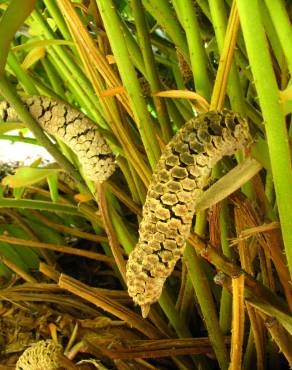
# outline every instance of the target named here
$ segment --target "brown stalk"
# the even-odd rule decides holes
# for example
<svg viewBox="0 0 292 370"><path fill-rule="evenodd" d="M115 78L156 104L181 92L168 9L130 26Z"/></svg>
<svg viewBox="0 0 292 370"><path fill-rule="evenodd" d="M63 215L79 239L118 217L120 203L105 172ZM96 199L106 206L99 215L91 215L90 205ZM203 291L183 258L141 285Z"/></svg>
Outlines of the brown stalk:
<svg viewBox="0 0 292 370"><path fill-rule="evenodd" d="M270 232L266 234L258 233L256 237L259 243L262 247L270 256L274 264L280 279L282 285L284 289L288 304L292 311L292 291L291 287L289 283L290 279L290 276L284 256L279 238L273 234L278 231L276 229L274 232ZM248 200L243 197L240 193L236 193L231 196L231 198L233 201L241 211L245 218L248 225L255 225L253 226L261 225L260 217L255 211ZM235 244L238 240L238 238L231 242L231 244Z"/></svg>
<svg viewBox="0 0 292 370"><path fill-rule="evenodd" d="M84 239L89 240L100 243L101 242L108 242L108 238L106 236L98 235L93 234L85 232L75 227L73 228L53 222L42 214L41 212L32 209L31 213L33 214L46 225L53 229L54 229L63 233L65 233Z"/></svg>
<svg viewBox="0 0 292 370"><path fill-rule="evenodd" d="M5 292L9 292L9 294L13 292L15 293L20 292L20 293L35 292L46 293L44 292L51 293L63 293L65 289L61 289L58 285L54 284L42 283L36 283L32 284L27 282L26 284L18 285L5 289ZM112 290L100 288L92 288L92 290L97 292L97 294L101 293L102 294L119 301L123 300L124 302L127 298L127 304L130 300L126 291ZM59 272L58 281L61 274Z"/></svg>
<svg viewBox="0 0 292 370"><path fill-rule="evenodd" d="M273 230L278 229L280 228L280 224L278 221L275 221L268 223L242 230L239 235L236 239L237 240L248 238L252 236L256 236L256 234L264 233Z"/></svg>
<svg viewBox="0 0 292 370"><path fill-rule="evenodd" d="M253 292L249 292L245 291L245 298L246 302L256 308L256 310L262 318L266 320L266 326L276 343L287 359L291 367L292 352L291 351L292 345L291 335L292 329L289 334L283 327L275 318L273 313L273 309L271 310L271 304L261 299L258 300L259 305L255 304L256 299L254 299ZM231 279L226 276L215 280L216 282L223 286L231 292ZM262 310L262 303L271 314L267 315ZM291 328L288 323L287 327Z"/></svg>
<svg viewBox="0 0 292 370"><path fill-rule="evenodd" d="M237 246L240 258L240 263L243 269L251 275L254 276L253 266L252 263L254 258L255 252L251 249L254 247L252 243L248 243L244 240L242 240L238 242ZM245 215L242 211L241 208L235 207L234 210L235 227L237 235L241 233L242 229L248 225L248 220L246 220Z"/></svg>
<svg viewBox="0 0 292 370"><path fill-rule="evenodd" d="M237 277L232 278L233 307L232 327L231 348L231 360L229 370L236 370L241 368L242 358L242 352L244 336L244 282L244 274L241 274Z"/></svg>
<svg viewBox="0 0 292 370"><path fill-rule="evenodd" d="M53 267L46 264L42 262L40 262L39 267L39 271L46 276L52 280L56 282L58 282L60 276L60 272L59 272Z"/></svg>
<svg viewBox="0 0 292 370"><path fill-rule="evenodd" d="M20 293L25 292L37 292L58 293L62 292L62 289L57 285L56 284L40 283L36 282L38 283L27 283L19 285L15 285L8 288L2 290L1 292L11 293L15 293L20 292Z"/></svg>
<svg viewBox="0 0 292 370"><path fill-rule="evenodd" d="M124 359L147 358L158 358L171 356L190 355L213 353L212 346L209 339L204 337L202 338L188 338L172 339L150 340L128 340L124 339L122 343L118 342L112 342L112 340L106 339L95 338L94 337L90 342L89 346L93 346L97 347L108 357L112 359ZM230 343L230 338L225 338L226 343Z"/></svg>
<svg viewBox="0 0 292 370"><path fill-rule="evenodd" d="M58 285L62 288L65 289L74 294L90 302L96 306L106 311L124 321L131 327L133 327L152 339L160 337L160 334L156 328L146 320L145 320L139 315L133 312L119 303L114 300L109 298L104 294L100 293L88 286L68 276L61 274Z"/></svg>
<svg viewBox="0 0 292 370"><path fill-rule="evenodd" d="M124 282L126 282L126 265L125 261L123 257L122 251L113 226L111 220L106 199L104 187L102 183L96 183L96 192L95 196L98 204L106 233L108 237L108 241L111 248L111 251L117 266L123 278Z"/></svg>
<svg viewBox="0 0 292 370"><path fill-rule="evenodd" d="M241 263L242 268L254 277L253 265L253 261L257 253L258 253L260 261L261 270L263 283L269 287L273 286L273 280L271 268L270 260L269 256L265 253L266 249L258 248L258 243L256 239L252 239L248 241L245 238L244 240L240 239L238 242L238 249L240 257ZM254 211L252 207L249 207L249 203L247 199L243 207L235 207L234 211L235 217L235 223L236 231L237 235L240 235L243 229L250 226L252 224L260 222L260 218L256 212Z"/></svg>
<svg viewBox="0 0 292 370"><path fill-rule="evenodd" d="M254 279L241 268L240 266L236 265L223 255L219 253L217 248L205 243L201 238L192 233L188 240L191 246L193 246L197 252L199 254L208 261L214 265L217 269L221 271L225 274L231 277L240 275L241 273L245 273L245 289L249 292L251 297L254 297L265 302L273 308L280 310L286 314L290 314L289 309L283 300L278 297L270 290L259 282Z"/></svg>
<svg viewBox="0 0 292 370"><path fill-rule="evenodd" d="M80 369L80 368L76 366L73 362L63 355L61 353L59 356L60 364L62 367L68 370L76 370Z"/></svg>
<svg viewBox="0 0 292 370"><path fill-rule="evenodd" d="M220 225L220 213L222 206L222 202L218 202L210 208L209 213L209 231L210 241L212 245L219 246L221 242Z"/></svg>
<svg viewBox="0 0 292 370"><path fill-rule="evenodd" d="M264 339L265 335L263 326L262 321L254 307L246 303L247 308L247 312L249 316L252 331L257 355L257 366L258 370L263 370L265 361L265 344ZM266 262L267 260L262 250L257 248L257 245L253 245L258 242L256 240L252 240L248 242L244 239L239 241L238 245L238 249L242 268L251 275L254 276L253 265L253 259L252 255L258 252L260 256L261 265L261 269L263 277L267 276ZM234 209L235 221L235 226L237 235L241 234L243 229L250 226L251 219L248 212L244 212L245 207L237 207Z"/></svg>
<svg viewBox="0 0 292 370"><path fill-rule="evenodd" d="M25 281L28 282L33 283L37 283L37 280L25 271L18 266L11 260L3 255L0 255L0 261L3 263Z"/></svg>
<svg viewBox="0 0 292 370"><path fill-rule="evenodd" d="M262 320L258 313L256 309L246 302L246 307L249 318L251 325L251 329L253 334L253 338L255 345L257 356L257 370L264 370L265 368L265 332L263 326Z"/></svg>
<svg viewBox="0 0 292 370"><path fill-rule="evenodd" d="M131 301L129 296L127 292L126 291L114 290L107 289L101 288L91 288L95 291L99 293L99 292L109 297L124 303L130 303ZM39 266L39 271L51 279L56 282L58 282L60 277L61 273L50 266L46 265L46 264L41 262Z"/></svg>
<svg viewBox="0 0 292 370"><path fill-rule="evenodd" d="M50 192L44 189L34 186L29 186L27 187L26 188L26 193L35 193L40 194L50 199L51 199L51 195ZM70 201L65 198L61 196L58 198L58 202L64 204L72 204Z"/></svg>
<svg viewBox="0 0 292 370"><path fill-rule="evenodd" d="M110 264L114 263L112 258L99 253L84 250L70 247L66 246L62 246L54 244L39 242L12 237L8 236L0 235L0 240L7 243L21 247L26 247L52 250L57 252L70 254L84 257L99 261L105 262Z"/></svg>
<svg viewBox="0 0 292 370"><path fill-rule="evenodd" d="M87 315L95 316L100 315L99 311L83 303L76 299L76 297L73 298L63 294L58 295L55 293L50 294L39 292L35 293L31 292L23 292L25 293L10 291L9 289L5 289L0 291L0 296L1 300L6 300L18 306L17 302L25 302L26 304L25 309L27 309L28 302L41 302L39 303L47 302L67 307L72 307L79 310Z"/></svg>

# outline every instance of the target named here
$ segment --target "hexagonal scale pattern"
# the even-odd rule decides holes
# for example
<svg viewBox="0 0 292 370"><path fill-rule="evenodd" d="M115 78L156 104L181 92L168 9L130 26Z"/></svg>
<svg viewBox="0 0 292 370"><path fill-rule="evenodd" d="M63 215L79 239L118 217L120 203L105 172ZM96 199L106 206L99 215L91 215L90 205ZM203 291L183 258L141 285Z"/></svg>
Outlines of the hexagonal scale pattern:
<svg viewBox="0 0 292 370"><path fill-rule="evenodd" d="M106 180L114 172L116 167L114 155L104 139L98 131L98 126L82 113L65 103L42 96L32 96L23 100L30 113L46 132L61 140L70 147L77 156L83 168L85 175L90 179L96 182L101 182ZM17 114L13 107L7 102L0 102L0 120L7 122L10 121L19 121Z"/></svg>
<svg viewBox="0 0 292 370"><path fill-rule="evenodd" d="M182 257L186 240L189 235L196 203L203 190L208 184L212 168L223 156L230 155L249 144L251 140L247 122L235 113L227 110L220 112L210 112L202 114L186 123L167 145L158 163L150 184L143 210L143 219L140 225L139 234L139 240L134 250L130 255L127 266L127 281L129 294L137 304L141 306L143 317L147 316L151 304L157 301L161 294L165 280L172 272L178 259Z"/></svg>

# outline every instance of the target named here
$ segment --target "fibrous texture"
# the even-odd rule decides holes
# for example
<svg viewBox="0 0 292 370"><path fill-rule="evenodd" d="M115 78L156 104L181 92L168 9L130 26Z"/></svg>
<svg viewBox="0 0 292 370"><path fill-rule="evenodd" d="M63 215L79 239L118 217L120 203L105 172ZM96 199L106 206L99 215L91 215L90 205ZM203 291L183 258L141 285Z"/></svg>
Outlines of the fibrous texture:
<svg viewBox="0 0 292 370"><path fill-rule="evenodd" d="M176 53L178 60L179 64L179 68L182 74L183 78L185 84L189 82L193 77L193 75L192 71L190 67L179 48L176 48Z"/></svg>
<svg viewBox="0 0 292 370"><path fill-rule="evenodd" d="M101 182L106 180L115 170L115 162L113 153L97 129L97 125L89 119L81 112L62 102L53 100L47 97L37 96L33 96L24 100L25 103L31 114L43 128L48 133L59 139L69 146L77 156L83 168L85 175L90 179L96 182ZM0 120L5 121L18 121L17 113L8 103L4 101L0 103Z"/></svg>
<svg viewBox="0 0 292 370"><path fill-rule="evenodd" d="M30 347L25 350L20 357L17 362L16 366L16 370L56 370L61 367L59 357L62 353L62 345L57 345L51 340L43 340L38 342L37 342Z"/></svg>
<svg viewBox="0 0 292 370"><path fill-rule="evenodd" d="M250 142L250 136L247 122L231 111L224 110L223 112L208 112L188 121L173 138L166 147L158 163L150 184L143 210L143 216L139 229L139 241L129 257L127 265L127 282L129 295L133 298L134 302L141 306L143 317L147 316L151 304L157 301L160 297L165 280L172 272L177 261L182 257L187 239L189 235L192 221L195 210L196 202L208 184L212 168L224 155L230 155Z"/></svg>

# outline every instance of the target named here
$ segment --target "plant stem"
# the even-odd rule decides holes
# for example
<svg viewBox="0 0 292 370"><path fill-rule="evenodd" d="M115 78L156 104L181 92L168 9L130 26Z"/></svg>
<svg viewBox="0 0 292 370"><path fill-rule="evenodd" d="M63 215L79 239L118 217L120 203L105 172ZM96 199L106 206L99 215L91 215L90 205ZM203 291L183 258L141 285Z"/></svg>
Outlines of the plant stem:
<svg viewBox="0 0 292 370"><path fill-rule="evenodd" d="M265 0L266 5L268 9L278 37L283 51L286 57L290 75L292 74L292 42L291 44L292 36L291 22L285 7L286 5L283 0Z"/></svg>
<svg viewBox="0 0 292 370"><path fill-rule="evenodd" d="M96 97L88 80L81 69L77 64L69 53L69 52L59 45L51 45L48 49L48 53L54 62L54 65L57 70L61 72L60 74L73 91L74 96L78 96L78 98L81 103L80 105L85 108L89 116L99 123L101 114L97 110L98 105ZM42 37L48 39L54 39L55 37L54 32L50 28L40 13L36 10L32 13L32 17L41 28Z"/></svg>
<svg viewBox="0 0 292 370"><path fill-rule="evenodd" d="M288 134L283 114L280 103L278 88L263 27L261 20L261 16L257 0L250 7L250 2L245 0L237 0L237 4L244 38L257 92L263 115L264 120L274 182L283 238L290 276L292 276L292 194L292 182L291 159Z"/></svg>
<svg viewBox="0 0 292 370"><path fill-rule="evenodd" d="M65 40L71 41L72 39L69 31L63 17L58 8L55 0L44 0L44 3L49 11L54 20L55 21L58 28L62 34Z"/></svg>
<svg viewBox="0 0 292 370"><path fill-rule="evenodd" d="M269 332L270 332L271 336L278 346L280 351L283 352L283 353L287 360L291 369L292 365L292 352L291 350L292 346L292 342L291 335L288 334L274 317L269 317L261 313L263 317L265 320L265 325Z"/></svg>
<svg viewBox="0 0 292 370"><path fill-rule="evenodd" d="M185 261L187 265L189 274L192 281L193 285L199 304L201 308L208 334L221 369L228 369L228 356L222 333L219 324L214 302L209 285L204 272L199 258L195 250L191 246L187 244L184 254Z"/></svg>
<svg viewBox="0 0 292 370"><path fill-rule="evenodd" d="M82 216L82 212L79 211L77 207L68 205L52 203L52 202L23 199L17 200L19 199L1 198L0 199L0 208L14 208L33 209L44 210L54 212L60 212L68 214L70 214L78 216Z"/></svg>
<svg viewBox="0 0 292 370"><path fill-rule="evenodd" d="M147 10L158 22L169 36L176 46L179 48L185 59L189 64L189 60L190 62L189 56L186 39L183 30L180 25L176 18L172 8L171 7L169 1L165 0L155 1L157 0L143 0L143 4Z"/></svg>
<svg viewBox="0 0 292 370"><path fill-rule="evenodd" d="M48 58L43 58L41 61L43 66L51 85L54 92L64 99L65 99L65 93L64 89L62 85L62 81L57 72L55 68L52 64Z"/></svg>
<svg viewBox="0 0 292 370"><path fill-rule="evenodd" d="M0 135L0 140L8 140L12 142L20 142L35 145L39 145L41 146L36 139L32 138L19 136L13 135Z"/></svg>
<svg viewBox="0 0 292 370"><path fill-rule="evenodd" d="M112 0L98 0L97 4L100 10L111 45L117 64L123 82L129 95L129 99L136 119L135 120L150 163L151 167L154 168L159 157L160 153L158 142L154 132L154 126L143 97L142 95L140 86L125 41L125 37L121 28L118 16Z"/></svg>
<svg viewBox="0 0 292 370"><path fill-rule="evenodd" d="M229 242L228 238L230 237L230 226L232 223L229 213L228 205L226 201L222 201L222 205L220 211L220 216L219 220L220 226L220 238L222 251L224 255L231 259L232 259L234 254L232 248L230 248ZM223 287L221 296L220 309L220 326L223 333L226 334L230 332L231 326L232 301L232 295Z"/></svg>
<svg viewBox="0 0 292 370"><path fill-rule="evenodd" d="M28 74L24 71L22 67L18 61L14 53L11 51L8 55L7 59L7 63L10 68L14 73L17 79L21 84L27 94L32 95L38 95L38 91L35 86L33 81Z"/></svg>
<svg viewBox="0 0 292 370"><path fill-rule="evenodd" d="M142 51L146 72L147 78L149 82L151 90L151 93L155 93L161 90L161 84L159 80L159 77L155 63L155 59L153 54L150 37L148 29L148 25L146 19L143 9L141 0L132 0L131 5L132 3L133 13L135 20L140 47ZM155 97L153 98L156 110L162 133L165 143L169 141L171 137L171 128L169 118L168 119L166 104L163 99Z"/></svg>
<svg viewBox="0 0 292 370"><path fill-rule="evenodd" d="M191 65L196 89L198 93L208 100L210 100L211 94L211 86L208 68L208 61L205 50L203 46L203 41L201 37L200 32L198 21L193 2L192 0L175 0L176 6L180 13L182 20L187 39L189 49Z"/></svg>
<svg viewBox="0 0 292 370"><path fill-rule="evenodd" d="M104 185L100 183L96 183L96 192L95 197L98 204L105 231L108 237L109 245L110 245L112 254L119 271L125 283L126 280L126 264L122 254L122 250L120 247L115 230L114 229L109 211L105 194L105 189Z"/></svg>
<svg viewBox="0 0 292 370"><path fill-rule="evenodd" d="M71 247L64 245L60 245L49 243L44 243L42 242L23 239L2 235L0 235L0 241L5 242L9 244L25 247L44 249L55 251L61 253L65 253L74 255L84 257L98 261L101 261L110 264L114 262L112 258L102 254L94 252L76 248Z"/></svg>

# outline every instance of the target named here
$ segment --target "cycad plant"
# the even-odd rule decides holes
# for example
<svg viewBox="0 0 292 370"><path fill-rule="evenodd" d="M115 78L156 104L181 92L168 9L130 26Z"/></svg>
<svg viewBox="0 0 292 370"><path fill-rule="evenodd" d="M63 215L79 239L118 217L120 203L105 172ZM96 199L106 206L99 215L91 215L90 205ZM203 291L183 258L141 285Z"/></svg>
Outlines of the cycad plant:
<svg viewBox="0 0 292 370"><path fill-rule="evenodd" d="M50 348L56 348L52 368L149 369L284 369L292 366L292 296L291 285L292 263L292 177L290 147L292 43L291 3L284 0L78 0L5 0L0 2L0 127L0 139L43 146L57 162L46 164L39 158L2 179L0 197L1 351L0 368L13 368L22 352L34 342L45 340L24 352L25 360L18 360L18 369L24 369L24 364L45 362ZM35 138L26 136L30 130Z"/></svg>

